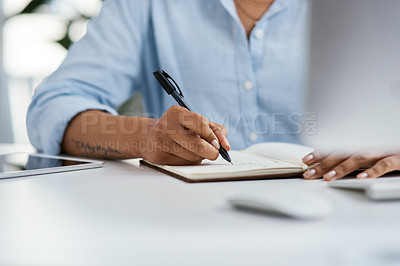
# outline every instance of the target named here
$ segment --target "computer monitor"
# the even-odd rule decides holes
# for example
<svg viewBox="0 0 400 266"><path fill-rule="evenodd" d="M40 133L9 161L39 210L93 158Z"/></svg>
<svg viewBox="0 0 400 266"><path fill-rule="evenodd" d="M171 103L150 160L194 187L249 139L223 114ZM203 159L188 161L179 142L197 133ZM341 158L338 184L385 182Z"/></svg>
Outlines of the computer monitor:
<svg viewBox="0 0 400 266"><path fill-rule="evenodd" d="M400 0L311 0L310 16L308 81L306 85L307 94L306 107L307 111L316 114L316 131L311 134L305 134L304 141L312 146L330 149L361 149L375 147L381 147L400 148Z"/></svg>

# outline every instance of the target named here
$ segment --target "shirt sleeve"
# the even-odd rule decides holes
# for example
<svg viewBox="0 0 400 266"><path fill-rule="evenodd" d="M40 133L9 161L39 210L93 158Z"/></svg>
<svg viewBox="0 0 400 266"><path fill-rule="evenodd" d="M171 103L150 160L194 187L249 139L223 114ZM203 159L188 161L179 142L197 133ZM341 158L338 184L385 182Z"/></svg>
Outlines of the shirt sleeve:
<svg viewBox="0 0 400 266"><path fill-rule="evenodd" d="M116 109L133 94L137 87L141 69L140 57L143 43L143 35L146 30L145 17L148 12L146 6L147 1L139 0L106 0L98 17L89 23L88 31L85 37L72 46L65 60L57 71L45 80L36 90L27 115L27 127L30 140L36 149L47 154L56 154L60 152L63 135L69 121L79 113L88 110L103 110L112 114L117 114Z"/></svg>

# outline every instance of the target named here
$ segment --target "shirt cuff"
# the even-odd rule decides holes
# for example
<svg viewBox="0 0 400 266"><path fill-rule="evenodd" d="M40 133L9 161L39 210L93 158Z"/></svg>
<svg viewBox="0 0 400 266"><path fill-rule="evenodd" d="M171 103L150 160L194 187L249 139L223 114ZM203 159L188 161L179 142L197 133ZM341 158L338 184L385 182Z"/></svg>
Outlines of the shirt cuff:
<svg viewBox="0 0 400 266"><path fill-rule="evenodd" d="M64 96L62 97L51 99L51 104L44 104L44 106L35 106L30 110L28 112L27 121L28 135L33 146L41 152L52 155L59 154L61 151L61 144L65 130L69 122L79 113L89 110L99 110L107 112L114 115L118 114L116 110L109 106L87 99L83 98L80 96Z"/></svg>

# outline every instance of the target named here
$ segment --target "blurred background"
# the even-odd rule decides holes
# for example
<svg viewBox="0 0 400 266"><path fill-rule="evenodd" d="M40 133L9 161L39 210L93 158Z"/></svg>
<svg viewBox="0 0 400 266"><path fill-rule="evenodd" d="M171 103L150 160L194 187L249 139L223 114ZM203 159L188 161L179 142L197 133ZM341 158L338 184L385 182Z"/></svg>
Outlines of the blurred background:
<svg viewBox="0 0 400 266"><path fill-rule="evenodd" d="M0 133L0 143L7 143L28 144L29 140L26 131L25 120L27 109L31 100L34 90L43 79L57 69L63 60L70 45L81 38L86 32L87 23L90 18L97 15L101 8L102 0L0 0Z"/></svg>

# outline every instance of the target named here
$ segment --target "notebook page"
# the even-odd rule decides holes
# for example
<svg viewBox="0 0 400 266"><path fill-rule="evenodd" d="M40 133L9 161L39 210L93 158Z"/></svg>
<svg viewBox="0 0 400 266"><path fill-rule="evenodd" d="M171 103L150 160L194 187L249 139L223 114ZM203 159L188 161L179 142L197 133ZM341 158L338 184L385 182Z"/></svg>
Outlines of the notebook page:
<svg viewBox="0 0 400 266"><path fill-rule="evenodd" d="M270 158L291 163L298 165L305 166L302 162L302 158L314 150L314 149L309 147L296 144L273 142L268 143L262 143L251 146L242 152L256 154L261 156L265 156Z"/></svg>
<svg viewBox="0 0 400 266"><path fill-rule="evenodd" d="M216 161L204 160L201 165L189 166L161 166L163 169L182 174L197 175L224 173L246 172L253 171L269 169L284 169L299 168L291 164L278 162L270 160L264 157L257 156L252 154L240 152L241 151L230 151L229 153L232 159L233 165L227 162L220 156Z"/></svg>

